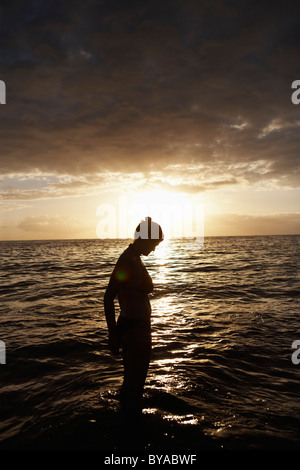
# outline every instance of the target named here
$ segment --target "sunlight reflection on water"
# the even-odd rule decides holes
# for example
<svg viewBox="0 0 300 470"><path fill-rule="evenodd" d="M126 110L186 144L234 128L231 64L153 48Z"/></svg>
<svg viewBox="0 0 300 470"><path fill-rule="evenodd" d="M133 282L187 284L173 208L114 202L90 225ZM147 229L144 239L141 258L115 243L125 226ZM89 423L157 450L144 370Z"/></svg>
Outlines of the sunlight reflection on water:
<svg viewBox="0 0 300 470"><path fill-rule="evenodd" d="M166 423L195 424L197 419L204 434L231 435L248 442L252 431L256 443L256 429L266 436L273 434L288 439L299 439L299 369L291 361L291 345L299 329L299 279L296 275L300 237L225 237L207 239L202 250L191 250L187 241L166 240L144 262L154 281L154 291L151 295L153 353L146 384L146 412L163 415ZM51 414L58 422L75 409L91 408L93 421L94 407L104 410L111 405L116 406L116 395L122 380L122 362L120 357L112 357L107 348L107 330L103 308L103 294L117 258L128 245L128 241L89 241L2 242L0 275L2 283L1 324L1 338L7 342L10 367L1 370L3 412L13 417L3 436L15 431L24 418L24 401L28 410L28 421L39 427Z"/></svg>
<svg viewBox="0 0 300 470"><path fill-rule="evenodd" d="M198 419L191 414L185 415L175 415L171 414L169 415L163 416L163 419L170 421L175 421L178 423L186 425L196 425L199 423Z"/></svg>

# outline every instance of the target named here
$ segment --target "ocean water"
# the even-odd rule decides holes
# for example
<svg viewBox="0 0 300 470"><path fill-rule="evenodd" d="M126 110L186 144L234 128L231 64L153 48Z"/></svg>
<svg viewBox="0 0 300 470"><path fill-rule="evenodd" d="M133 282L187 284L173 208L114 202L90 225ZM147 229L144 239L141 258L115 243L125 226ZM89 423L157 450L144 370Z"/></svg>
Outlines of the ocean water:
<svg viewBox="0 0 300 470"><path fill-rule="evenodd" d="M292 362L292 342L300 340L299 303L299 236L262 236L258 237L207 237L202 248L190 240L165 240L156 251L143 260L153 278L155 289L151 296L153 353L144 393L143 430L139 444L133 439L128 446L147 450L262 449L300 449L300 365ZM115 262L130 240L92 240L20 241L0 243L1 258L0 275L1 282L0 339L5 343L6 363L0 365L1 382L0 395L0 449L83 449L116 450L123 448L124 430L120 424L118 394L122 379L122 357L111 355L107 347L107 331L103 307L103 295Z"/></svg>

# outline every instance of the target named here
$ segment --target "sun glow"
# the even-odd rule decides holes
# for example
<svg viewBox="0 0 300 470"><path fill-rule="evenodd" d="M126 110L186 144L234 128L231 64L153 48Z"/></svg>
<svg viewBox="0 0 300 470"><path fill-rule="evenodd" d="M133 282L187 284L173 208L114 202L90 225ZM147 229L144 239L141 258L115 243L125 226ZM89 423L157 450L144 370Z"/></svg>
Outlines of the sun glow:
<svg viewBox="0 0 300 470"><path fill-rule="evenodd" d="M151 190L153 191L148 191L136 193L136 195L142 203L153 205L159 205L163 203L170 205L176 203L183 202L181 201L187 198L184 194L172 192L169 192L165 190Z"/></svg>
<svg viewBox="0 0 300 470"><path fill-rule="evenodd" d="M144 213L149 214L152 218L154 220L162 225L164 223L166 215L171 214L177 210L181 206L186 202L186 196L178 193L173 193L162 190L158 190L156 191L152 191L136 193L134 197L136 203Z"/></svg>
<svg viewBox="0 0 300 470"><path fill-rule="evenodd" d="M156 191L152 191L135 193L133 205L135 210L133 211L136 217L140 219L150 216L153 220L161 225L164 233L165 239L187 237L194 236L203 230L203 206L192 203L185 194L181 193L170 192L163 190ZM196 218L198 223L198 227L196 227Z"/></svg>
<svg viewBox="0 0 300 470"><path fill-rule="evenodd" d="M102 203L97 207L96 216L100 218L97 227L96 232L99 238L131 238L139 222L147 217L151 217L153 221L161 225L164 235L165 240L171 238L201 238L204 234L204 216L203 205L195 202L185 194L158 190L160 191L137 192L129 192L119 196L115 204Z"/></svg>

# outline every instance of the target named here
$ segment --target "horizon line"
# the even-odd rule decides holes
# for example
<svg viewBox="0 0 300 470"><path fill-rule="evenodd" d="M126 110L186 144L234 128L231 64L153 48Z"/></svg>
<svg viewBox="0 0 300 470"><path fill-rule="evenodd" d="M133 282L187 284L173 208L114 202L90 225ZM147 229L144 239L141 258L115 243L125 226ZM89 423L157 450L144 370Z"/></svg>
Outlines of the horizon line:
<svg viewBox="0 0 300 470"><path fill-rule="evenodd" d="M0 242L23 242L46 241L81 241L90 240L108 241L125 240L123 241L129 240L134 241L134 239L130 237L122 238L117 237L113 238L107 238L92 237L88 238L51 238L29 239L0 239ZM250 234L228 235L208 235L203 237L203 239L208 238L226 238L233 237L231 238L237 237L241 238L242 237L271 237L294 236L300 236L300 233L280 234L273 234ZM193 241L198 237L171 237L165 240L188 240Z"/></svg>

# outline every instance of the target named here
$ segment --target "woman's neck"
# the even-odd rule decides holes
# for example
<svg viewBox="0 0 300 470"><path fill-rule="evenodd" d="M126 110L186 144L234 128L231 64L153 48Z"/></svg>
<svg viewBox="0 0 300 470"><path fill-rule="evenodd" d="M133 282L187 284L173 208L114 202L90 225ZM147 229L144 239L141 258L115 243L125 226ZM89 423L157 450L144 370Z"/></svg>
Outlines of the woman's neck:
<svg viewBox="0 0 300 470"><path fill-rule="evenodd" d="M132 247L137 255L140 256L141 254L141 248L138 242L138 240L136 240L132 243Z"/></svg>

